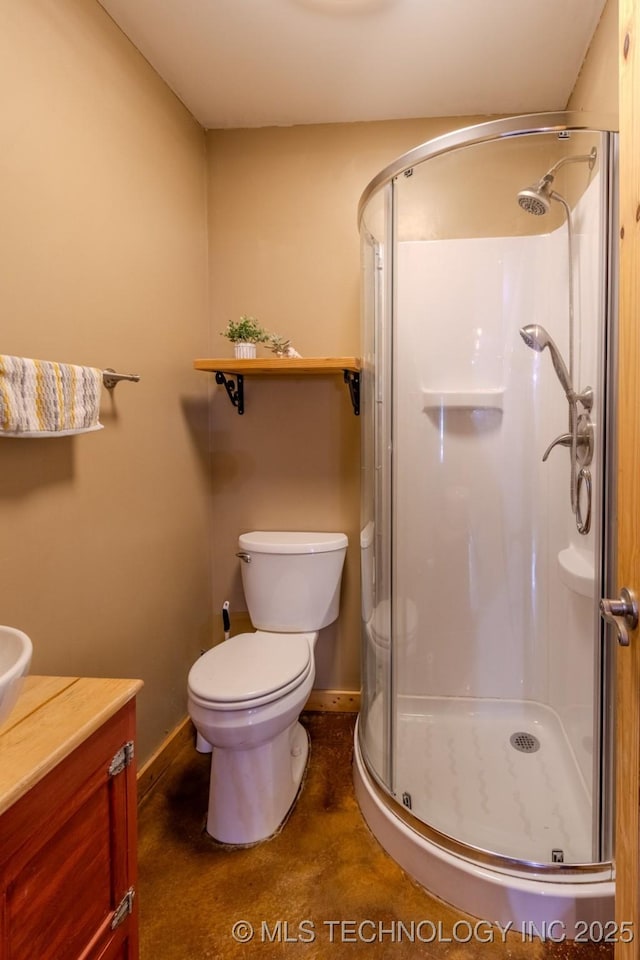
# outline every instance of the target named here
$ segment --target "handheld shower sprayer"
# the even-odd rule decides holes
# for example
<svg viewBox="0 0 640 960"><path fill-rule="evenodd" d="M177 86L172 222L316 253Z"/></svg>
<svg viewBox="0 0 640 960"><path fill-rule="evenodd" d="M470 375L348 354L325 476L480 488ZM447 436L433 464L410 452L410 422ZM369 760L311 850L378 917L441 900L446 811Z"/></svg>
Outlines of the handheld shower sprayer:
<svg viewBox="0 0 640 960"><path fill-rule="evenodd" d="M570 374L557 346L546 329L537 323L522 327L519 332L526 345L540 354L545 348L549 349L554 369L567 398L569 409L569 432L558 437L549 445L542 458L544 463L556 445L570 446L570 499L572 512L576 517L578 531L582 534L588 533L590 526L590 475L586 467L590 462L592 455L593 433L589 413L593 404L593 390L588 386L580 393L576 393ZM580 485L577 472L577 463L580 457L581 475L585 484L588 476L587 490L589 501L586 519L583 521L579 499ZM585 412L578 417L578 401L582 404Z"/></svg>
<svg viewBox="0 0 640 960"><path fill-rule="evenodd" d="M542 326L535 324L522 327L519 332L526 345L537 352L542 353L545 348L549 349L554 368L567 398L571 402L577 400L569 372L557 346L546 329Z"/></svg>

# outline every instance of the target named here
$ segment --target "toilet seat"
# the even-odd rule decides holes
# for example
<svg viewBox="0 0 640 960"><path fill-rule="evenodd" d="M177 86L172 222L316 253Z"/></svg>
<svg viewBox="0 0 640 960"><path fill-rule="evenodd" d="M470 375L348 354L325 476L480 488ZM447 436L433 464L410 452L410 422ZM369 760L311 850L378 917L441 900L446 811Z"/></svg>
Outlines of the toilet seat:
<svg viewBox="0 0 640 960"><path fill-rule="evenodd" d="M211 709L240 710L261 706L280 698L303 683L313 668L310 640L311 634L280 634L258 631L235 636L208 651L195 662L190 671L188 680L189 694L195 702Z"/></svg>

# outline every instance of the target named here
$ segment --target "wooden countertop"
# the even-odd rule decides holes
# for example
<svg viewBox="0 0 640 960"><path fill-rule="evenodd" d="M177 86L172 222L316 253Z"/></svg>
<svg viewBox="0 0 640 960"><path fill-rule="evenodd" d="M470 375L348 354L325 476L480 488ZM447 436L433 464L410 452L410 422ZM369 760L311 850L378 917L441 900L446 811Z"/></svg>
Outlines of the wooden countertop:
<svg viewBox="0 0 640 960"><path fill-rule="evenodd" d="M4 724L0 725L0 814L13 804L112 716L139 691L143 684L141 680L27 676L18 702Z"/></svg>

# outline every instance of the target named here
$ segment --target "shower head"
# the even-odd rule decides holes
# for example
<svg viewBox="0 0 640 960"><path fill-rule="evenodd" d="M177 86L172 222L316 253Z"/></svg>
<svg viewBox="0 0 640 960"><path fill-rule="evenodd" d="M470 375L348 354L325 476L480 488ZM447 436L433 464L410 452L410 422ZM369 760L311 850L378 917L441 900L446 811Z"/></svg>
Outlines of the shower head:
<svg viewBox="0 0 640 960"><path fill-rule="evenodd" d="M553 193L550 189L550 184L553 179L545 177L537 184L524 189L518 193L517 198L519 205L527 212L536 216L540 216L548 213L551 205L550 203Z"/></svg>
<svg viewBox="0 0 640 960"><path fill-rule="evenodd" d="M543 215L549 212L551 205L550 201L554 199L566 203L563 198L552 190L551 186L555 178L556 171L565 163L578 162L587 162L591 171L594 167L598 153L594 146L588 155L572 156L563 158L551 167L547 173L536 184L519 191L517 198L519 205L527 212L537 216Z"/></svg>
<svg viewBox="0 0 640 960"><path fill-rule="evenodd" d="M542 352L545 348L549 349L555 371L568 399L575 400L575 393L569 373L557 346L545 328L535 323L521 328L519 332L526 345L537 352Z"/></svg>

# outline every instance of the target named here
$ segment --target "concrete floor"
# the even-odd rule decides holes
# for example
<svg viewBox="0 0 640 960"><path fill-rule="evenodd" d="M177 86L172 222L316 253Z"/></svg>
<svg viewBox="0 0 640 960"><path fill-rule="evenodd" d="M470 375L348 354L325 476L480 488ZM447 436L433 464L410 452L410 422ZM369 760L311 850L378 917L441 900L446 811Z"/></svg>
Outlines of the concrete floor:
<svg viewBox="0 0 640 960"><path fill-rule="evenodd" d="M503 934L498 928L480 925L467 943L459 942L473 932L476 921L440 902L411 880L381 848L362 820L354 795L351 770L354 714L308 713L301 718L311 737L311 753L303 790L286 824L274 838L247 849L230 849L216 843L203 832L208 790L209 758L187 746L142 803L139 813L139 884L141 960L231 960L237 958L340 960L357 956L395 960L418 957L495 960L549 960L562 957L577 960L612 960L613 946L598 944L524 942L518 933Z"/></svg>

